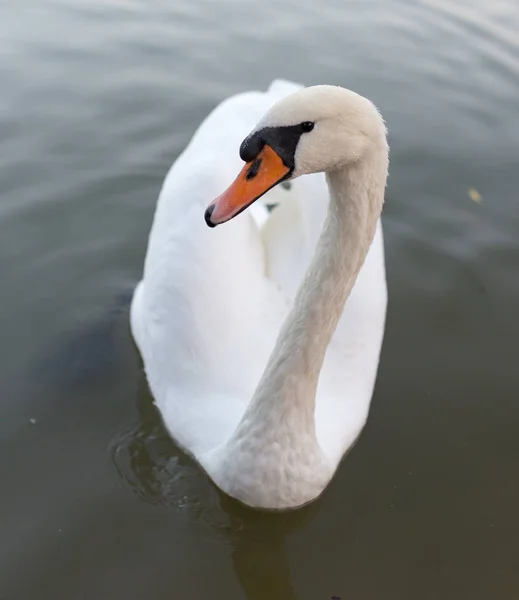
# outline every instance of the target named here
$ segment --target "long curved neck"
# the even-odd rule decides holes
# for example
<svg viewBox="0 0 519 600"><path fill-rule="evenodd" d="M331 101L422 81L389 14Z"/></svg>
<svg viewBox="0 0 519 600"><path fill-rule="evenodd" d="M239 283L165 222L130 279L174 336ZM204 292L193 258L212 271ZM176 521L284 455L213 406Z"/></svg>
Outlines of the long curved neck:
<svg viewBox="0 0 519 600"><path fill-rule="evenodd" d="M328 211L314 256L296 296L293 308L280 331L277 341L255 393L233 437L243 437L253 432L261 438L261 430L270 432L269 439L274 439L272 434L281 427L287 442L302 443L304 439L315 442L315 425L314 418L316 390L326 351L370 246L382 208L387 174L387 147L384 141L380 148L373 149L372 155L355 165L326 173L330 199Z"/></svg>

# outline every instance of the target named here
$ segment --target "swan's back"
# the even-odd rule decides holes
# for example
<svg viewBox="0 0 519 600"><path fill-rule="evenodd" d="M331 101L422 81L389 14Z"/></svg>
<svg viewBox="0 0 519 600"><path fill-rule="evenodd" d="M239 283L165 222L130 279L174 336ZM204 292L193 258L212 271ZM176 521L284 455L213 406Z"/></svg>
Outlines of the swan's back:
<svg viewBox="0 0 519 600"><path fill-rule="evenodd" d="M149 239L143 278L136 288L131 309L131 328L142 356L149 385L168 429L177 442L195 456L223 443L236 426L252 394L276 337L278 329L289 307L288 298L265 278L267 267L265 250L260 230L267 218L266 203L279 204L293 193L281 187L272 189L260 202L221 229L209 230L202 217L207 204L224 190L234 178L242 163L238 151L242 141L263 115L277 100L301 88L296 84L276 79L266 92L247 92L228 98L215 108L201 124L185 149L172 166L166 177L160 193ZM265 324L258 332L257 323Z"/></svg>

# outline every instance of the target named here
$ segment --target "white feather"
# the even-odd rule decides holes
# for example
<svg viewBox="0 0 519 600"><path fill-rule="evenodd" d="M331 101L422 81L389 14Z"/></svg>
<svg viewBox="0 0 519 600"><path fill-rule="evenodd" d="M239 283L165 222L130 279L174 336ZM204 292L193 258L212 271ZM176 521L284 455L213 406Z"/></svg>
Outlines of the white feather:
<svg viewBox="0 0 519 600"><path fill-rule="evenodd" d="M274 104L302 86L276 79L265 93L249 92L226 99L203 121L190 143L171 168L160 193L150 237L142 281L137 286L132 303L131 318L132 331L143 358L148 382L167 429L175 440L202 465L225 491L254 506L288 509L318 496L333 474L343 454L357 438L367 418L377 369L384 328L387 299L382 228L378 221L374 238L326 353L315 400L315 432L322 455L314 464L303 464L302 436L283 451L283 415L272 409L273 427L268 443L281 445L281 454L259 456L255 444L240 443L239 448L228 444L244 415L269 360L283 322L293 306L295 294L314 253L329 203L329 192L322 172L292 180L290 190L277 186L252 207L224 225L211 230L204 222L204 208L232 182L242 166L238 151L241 142ZM271 203L280 205L269 215L264 206ZM283 471L285 460L297 463ZM287 480L295 467L295 481Z"/></svg>

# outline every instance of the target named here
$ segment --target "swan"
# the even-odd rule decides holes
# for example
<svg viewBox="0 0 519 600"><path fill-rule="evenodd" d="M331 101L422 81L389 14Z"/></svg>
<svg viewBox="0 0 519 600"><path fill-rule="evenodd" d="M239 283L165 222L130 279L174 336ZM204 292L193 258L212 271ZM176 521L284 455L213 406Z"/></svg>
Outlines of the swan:
<svg viewBox="0 0 519 600"><path fill-rule="evenodd" d="M382 117L372 102L347 88L325 85L307 87L276 79L266 92L248 92L228 98L206 118L165 178L152 224L142 278L135 289L130 312L131 328L144 365L148 385L170 436L195 459L222 492L256 509L294 509L315 500L325 490L347 450L354 444L365 424L374 387L385 326L387 295L381 215L388 171L387 131ZM268 204L278 205L270 214L264 207Z"/></svg>

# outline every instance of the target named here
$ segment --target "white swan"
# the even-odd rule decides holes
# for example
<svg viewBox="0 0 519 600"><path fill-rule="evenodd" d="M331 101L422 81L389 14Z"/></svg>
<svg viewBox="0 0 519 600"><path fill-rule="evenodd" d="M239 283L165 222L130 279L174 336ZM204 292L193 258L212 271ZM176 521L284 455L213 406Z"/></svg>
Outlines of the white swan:
<svg viewBox="0 0 519 600"><path fill-rule="evenodd" d="M247 93L227 99L207 118L171 169L161 191L150 236L143 277L134 294L131 313L131 327L144 362L148 382L169 433L196 460L223 491L252 507L271 509L295 508L316 499L329 483L343 455L355 441L367 419L384 331L387 299L382 232L380 223L388 166L386 128L373 103L349 90L331 86L302 87L276 80L266 93ZM222 227L208 228L232 218L281 179L290 179L291 189L273 188L256 206L255 216L248 209ZM266 220L261 208L261 201L280 203ZM238 158L238 146L253 128L239 150L246 166ZM239 177L222 193L242 166Z"/></svg>

